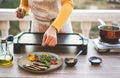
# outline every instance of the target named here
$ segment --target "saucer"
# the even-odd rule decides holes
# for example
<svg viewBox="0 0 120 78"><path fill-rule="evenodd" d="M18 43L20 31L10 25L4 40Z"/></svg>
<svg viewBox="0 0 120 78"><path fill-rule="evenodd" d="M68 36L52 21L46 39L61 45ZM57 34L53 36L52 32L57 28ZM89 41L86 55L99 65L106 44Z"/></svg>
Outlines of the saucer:
<svg viewBox="0 0 120 78"><path fill-rule="evenodd" d="M89 62L92 64L98 64L102 63L102 59L101 58L96 56L93 56L89 58Z"/></svg>

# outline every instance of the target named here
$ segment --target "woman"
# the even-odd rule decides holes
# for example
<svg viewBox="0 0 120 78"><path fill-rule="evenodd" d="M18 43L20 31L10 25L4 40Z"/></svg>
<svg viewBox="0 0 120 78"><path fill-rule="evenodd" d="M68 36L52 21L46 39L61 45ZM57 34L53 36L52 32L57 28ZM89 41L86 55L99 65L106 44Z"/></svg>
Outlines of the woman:
<svg viewBox="0 0 120 78"><path fill-rule="evenodd" d="M25 14L27 14L30 10L30 8L34 16L34 18L32 28L32 32L45 32L43 36L42 43L43 46L55 46L57 43L57 33L61 32L64 33L70 33L74 32L72 30L71 24L69 20L69 17L73 9L73 1L71 0L21 0L20 5L16 12L18 14L16 14L18 18L24 18Z"/></svg>

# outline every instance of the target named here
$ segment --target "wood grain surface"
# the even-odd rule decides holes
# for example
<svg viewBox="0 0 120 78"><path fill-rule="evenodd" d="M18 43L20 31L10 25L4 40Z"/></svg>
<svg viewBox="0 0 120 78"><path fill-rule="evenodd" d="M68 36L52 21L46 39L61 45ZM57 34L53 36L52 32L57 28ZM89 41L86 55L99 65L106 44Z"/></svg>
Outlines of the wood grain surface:
<svg viewBox="0 0 120 78"><path fill-rule="evenodd" d="M62 67L54 71L48 73L40 74L31 73L24 71L18 67L17 63L17 59L22 56L23 56L23 54L29 53L35 51L33 52L38 51L40 51L43 50L38 47L40 46L25 46L23 49L24 52L25 50L25 53L19 54L13 54L14 56L13 65L9 67L0 67L0 77L6 77L10 78L8 77L15 78L13 77L26 78L120 78L120 54L100 54L94 49L94 45L90 39L90 41L88 47L88 54L86 55L81 55L77 58L78 60L77 64L73 67L67 67L65 63L63 63ZM75 47L58 47L58 49L53 49L55 50L50 52L55 53L62 57L64 59L66 57L70 56L74 56ZM98 56L102 58L103 62L99 65L91 65L91 63L87 60L92 56ZM11 50L12 52L12 49Z"/></svg>

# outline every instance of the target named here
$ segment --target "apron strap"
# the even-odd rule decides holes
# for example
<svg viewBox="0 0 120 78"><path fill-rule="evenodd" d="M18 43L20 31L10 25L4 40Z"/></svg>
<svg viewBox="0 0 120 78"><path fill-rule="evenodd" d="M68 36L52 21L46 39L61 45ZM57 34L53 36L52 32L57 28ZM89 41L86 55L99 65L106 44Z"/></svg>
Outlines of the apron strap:
<svg viewBox="0 0 120 78"><path fill-rule="evenodd" d="M60 12L61 6L61 0L57 0L58 9Z"/></svg>

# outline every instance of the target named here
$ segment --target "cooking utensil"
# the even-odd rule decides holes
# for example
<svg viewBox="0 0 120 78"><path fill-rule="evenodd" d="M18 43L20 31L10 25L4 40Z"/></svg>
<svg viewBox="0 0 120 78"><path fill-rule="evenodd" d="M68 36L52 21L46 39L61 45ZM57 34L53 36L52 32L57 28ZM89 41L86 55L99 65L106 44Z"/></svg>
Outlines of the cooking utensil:
<svg viewBox="0 0 120 78"><path fill-rule="evenodd" d="M99 21L101 25L106 25L104 21L102 19L98 19L98 21Z"/></svg>
<svg viewBox="0 0 120 78"><path fill-rule="evenodd" d="M104 21L100 19L97 20L99 21L101 25L99 27L98 25L99 33L100 37L102 42L113 44L115 44L119 43L120 34L120 30L119 26L110 25L112 26L110 26L106 25Z"/></svg>
<svg viewBox="0 0 120 78"><path fill-rule="evenodd" d="M76 56L73 58L77 58L83 51L81 49Z"/></svg>
<svg viewBox="0 0 120 78"><path fill-rule="evenodd" d="M87 51L88 39L87 39L82 35L78 33L58 33L57 36L58 38L57 43L56 47L54 48L59 48L58 49L60 48L58 47L57 46L61 46L61 47L64 46L69 46L67 47L72 46L76 46L77 48L76 52L74 53L77 53L81 50L83 50L82 54L85 55L87 54ZM23 52L22 49L22 45L26 46L27 45L33 45L31 46L37 45L41 46L42 42L42 38L44 33L37 33L29 32L25 32L20 34L16 37L18 38L15 37L13 42L14 48L14 50L13 50L15 54L19 54L19 53ZM50 49L50 50L46 48L48 47L44 47L45 50L44 51L48 50L46 51L51 51L55 52L55 51L53 47L49 47Z"/></svg>
<svg viewBox="0 0 120 78"><path fill-rule="evenodd" d="M120 28L117 26L115 26L111 25L113 26L100 25L99 27L98 25L99 33L102 43L103 42L111 44L115 44L119 43L120 33Z"/></svg>

